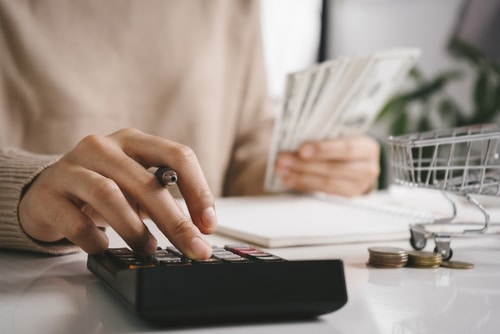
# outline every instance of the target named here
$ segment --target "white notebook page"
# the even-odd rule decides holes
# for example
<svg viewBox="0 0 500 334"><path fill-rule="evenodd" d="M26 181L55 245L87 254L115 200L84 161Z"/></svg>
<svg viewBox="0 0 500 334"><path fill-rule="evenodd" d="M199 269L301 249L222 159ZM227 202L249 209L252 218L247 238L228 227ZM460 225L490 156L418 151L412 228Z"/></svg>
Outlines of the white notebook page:
<svg viewBox="0 0 500 334"><path fill-rule="evenodd" d="M252 197L216 198L216 205L219 224L218 233L269 248L280 247L332 243L341 243L408 239L410 235L409 224L419 222L429 222L433 219L430 214L416 210L404 209L395 205L388 204L389 195L385 193L378 193L361 199L343 200L339 198L285 195Z"/></svg>

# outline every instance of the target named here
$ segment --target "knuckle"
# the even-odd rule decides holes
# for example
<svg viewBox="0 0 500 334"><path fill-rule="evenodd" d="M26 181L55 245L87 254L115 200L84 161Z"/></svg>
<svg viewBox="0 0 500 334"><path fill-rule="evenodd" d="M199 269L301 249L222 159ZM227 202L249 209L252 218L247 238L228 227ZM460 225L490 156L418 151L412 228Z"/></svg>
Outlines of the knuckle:
<svg viewBox="0 0 500 334"><path fill-rule="evenodd" d="M96 151L100 152L105 151L108 145L107 143L107 139L103 136L92 134L83 138L78 144L76 148L77 150L81 150L84 152L89 152Z"/></svg>
<svg viewBox="0 0 500 334"><path fill-rule="evenodd" d="M126 128L123 128L115 132L113 135L116 135L122 137L128 137L135 136L143 133L139 130L135 128L129 127Z"/></svg>
<svg viewBox="0 0 500 334"><path fill-rule="evenodd" d="M183 217L173 222L172 223L173 227L172 228L172 236L173 236L177 238L186 238L190 235L194 233L194 226L190 220L185 217Z"/></svg>
<svg viewBox="0 0 500 334"><path fill-rule="evenodd" d="M117 184L112 180L107 178L103 177L92 181L92 185L89 188L91 198L96 198L102 200L107 200L105 201L113 200L117 198L122 196L121 190Z"/></svg>
<svg viewBox="0 0 500 334"><path fill-rule="evenodd" d="M64 210L60 209L51 209L49 212L47 209L46 216L49 221L50 225L57 226L63 226L67 223L65 219Z"/></svg>
<svg viewBox="0 0 500 334"><path fill-rule="evenodd" d="M75 221L68 223L66 230L66 236L71 240L80 240L84 238L85 236L89 235L91 230L93 227L91 223L82 219L83 220Z"/></svg>
<svg viewBox="0 0 500 334"><path fill-rule="evenodd" d="M190 163L191 163L198 160L194 151L191 147L184 145L180 144L176 144L172 149L172 156L177 160L181 162Z"/></svg>
<svg viewBox="0 0 500 334"><path fill-rule="evenodd" d="M198 187L197 190L196 196L200 202L204 204L205 205L213 205L213 197L212 193L209 188L203 187Z"/></svg>

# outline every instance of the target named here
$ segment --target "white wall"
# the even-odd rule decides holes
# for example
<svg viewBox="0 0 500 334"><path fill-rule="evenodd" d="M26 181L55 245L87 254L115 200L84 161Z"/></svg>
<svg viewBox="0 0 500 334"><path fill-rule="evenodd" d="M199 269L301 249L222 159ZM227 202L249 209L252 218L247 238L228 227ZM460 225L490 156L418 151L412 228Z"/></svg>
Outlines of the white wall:
<svg viewBox="0 0 500 334"><path fill-rule="evenodd" d="M452 61L446 52L446 45L454 27L456 18L463 1L459 0L333 0L331 11L331 39L330 52L332 56L336 56L368 53L382 49L397 46L419 47L423 52L420 63L427 73L433 73L449 66Z"/></svg>
<svg viewBox="0 0 500 334"><path fill-rule="evenodd" d="M337 57L368 53L379 50L399 46L419 47L423 52L419 65L426 75L432 76L441 71L457 67L456 61L450 57L446 50L448 39L453 30L457 16L463 0L331 0L330 41L329 52L331 57ZM262 4L263 8L264 37L266 49L266 55L270 78L271 91L275 99L279 99L283 91L284 76L287 72L302 69L314 62L318 46L317 41L318 36L321 1L301 0L263 0ZM449 91L461 105L468 106L470 83L466 80L451 87Z"/></svg>
<svg viewBox="0 0 500 334"><path fill-rule="evenodd" d="M316 62L320 35L321 0L262 0L261 5L262 26L265 51L265 59L267 68L269 89L272 97L278 104L283 92L286 74L304 69Z"/></svg>

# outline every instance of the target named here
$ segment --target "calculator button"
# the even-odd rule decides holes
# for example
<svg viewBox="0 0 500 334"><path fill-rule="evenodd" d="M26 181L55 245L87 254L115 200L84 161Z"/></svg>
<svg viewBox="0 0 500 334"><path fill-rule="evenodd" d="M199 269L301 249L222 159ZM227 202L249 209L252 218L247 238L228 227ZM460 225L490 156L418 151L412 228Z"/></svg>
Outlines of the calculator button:
<svg viewBox="0 0 500 334"><path fill-rule="evenodd" d="M244 257L238 256L239 257L231 258L227 258L223 259L223 261L231 263L239 263L252 262L249 259Z"/></svg>
<svg viewBox="0 0 500 334"><path fill-rule="evenodd" d="M274 256L271 254L266 252L262 252L263 251L259 252L255 252L247 253L248 256L253 257L265 257Z"/></svg>
<svg viewBox="0 0 500 334"><path fill-rule="evenodd" d="M273 257L278 257L275 255L270 253L264 252L260 253L251 253L247 255L251 257L252 258L256 258Z"/></svg>
<svg viewBox="0 0 500 334"><path fill-rule="evenodd" d="M259 257L270 256L270 254L262 251L260 250L252 250L250 251L244 251L240 253L239 254L246 257L250 257L254 258L255 257Z"/></svg>
<svg viewBox="0 0 500 334"><path fill-rule="evenodd" d="M229 251L237 253L238 252L252 250L256 250L256 249L247 245L226 245L224 248Z"/></svg>
<svg viewBox="0 0 500 334"><path fill-rule="evenodd" d="M107 250L108 252L116 255L123 254L134 254L134 252L127 248L123 247L124 248L110 248Z"/></svg>
<svg viewBox="0 0 500 334"><path fill-rule="evenodd" d="M154 257L158 257L171 256L171 254L165 250L157 250L154 255Z"/></svg>
<svg viewBox="0 0 500 334"><path fill-rule="evenodd" d="M157 258L158 263L175 263L184 262L182 258L178 257L167 257L165 258Z"/></svg>
<svg viewBox="0 0 500 334"><path fill-rule="evenodd" d="M223 262L219 259L212 257L211 258L200 260L192 260L196 263L203 264L215 264Z"/></svg>
<svg viewBox="0 0 500 334"><path fill-rule="evenodd" d="M165 249L170 253L172 253L178 256L184 257L182 256L184 256L176 247L172 246L169 246Z"/></svg>
<svg viewBox="0 0 500 334"><path fill-rule="evenodd" d="M136 256L134 252L127 248L111 248L107 250L107 252L115 256L120 257L130 257L130 256L134 257Z"/></svg>
<svg viewBox="0 0 500 334"><path fill-rule="evenodd" d="M138 259L135 255L124 255L122 256L117 256L116 258L120 261L134 261Z"/></svg>
<svg viewBox="0 0 500 334"><path fill-rule="evenodd" d="M226 251L222 252L219 252L213 253L213 257L220 258L218 259L233 257L240 257L240 256L234 253Z"/></svg>
<svg viewBox="0 0 500 334"><path fill-rule="evenodd" d="M151 258L154 263L163 265L177 263L187 263L191 261L182 258L173 254L162 251L163 252L158 252Z"/></svg>
<svg viewBox="0 0 500 334"><path fill-rule="evenodd" d="M212 250L212 254L218 254L229 253L233 253L231 252L230 252L223 248L216 248Z"/></svg>
<svg viewBox="0 0 500 334"><path fill-rule="evenodd" d="M223 247L227 249L239 249L252 248L252 247L246 244L227 244Z"/></svg>
<svg viewBox="0 0 500 334"><path fill-rule="evenodd" d="M158 262L158 265L165 266L187 266L191 265L191 263L190 261L186 261L182 259L178 258L172 258L168 259L163 259Z"/></svg>
<svg viewBox="0 0 500 334"><path fill-rule="evenodd" d="M123 262L128 265L129 268L132 269L142 268L151 267L155 267L155 264L149 260L142 258L136 258L134 259L127 259L129 260L122 259L122 263Z"/></svg>
<svg viewBox="0 0 500 334"><path fill-rule="evenodd" d="M170 253L166 251L159 251L155 253L156 254L152 256L152 258L157 259L161 259L174 258L183 259L185 258L176 254Z"/></svg>
<svg viewBox="0 0 500 334"><path fill-rule="evenodd" d="M256 260L269 262L276 261L283 261L283 259L277 256L271 255L272 256L258 257L254 257Z"/></svg>
<svg viewBox="0 0 500 334"><path fill-rule="evenodd" d="M253 248L230 248L229 250L232 252L241 256L245 256L250 253L253 252L259 252L257 249Z"/></svg>

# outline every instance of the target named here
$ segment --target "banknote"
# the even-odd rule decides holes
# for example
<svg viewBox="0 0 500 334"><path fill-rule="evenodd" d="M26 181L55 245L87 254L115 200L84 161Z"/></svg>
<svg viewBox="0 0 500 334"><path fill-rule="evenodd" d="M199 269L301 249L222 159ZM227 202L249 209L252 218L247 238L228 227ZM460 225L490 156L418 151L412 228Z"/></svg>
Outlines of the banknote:
<svg viewBox="0 0 500 334"><path fill-rule="evenodd" d="M280 152L295 152L303 142L327 140L346 136L361 135L368 131L377 115L389 98L395 93L410 70L420 58L420 50L413 48L399 48L377 52L367 55L339 58L321 63L304 70L288 74L286 80L284 96L276 121L269 155L265 181L265 190L273 192L286 191L286 188L274 171L276 159Z"/></svg>

